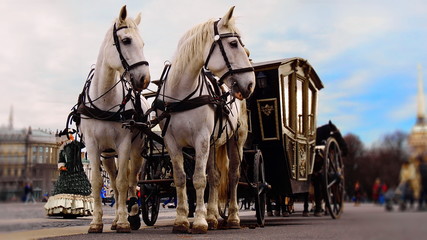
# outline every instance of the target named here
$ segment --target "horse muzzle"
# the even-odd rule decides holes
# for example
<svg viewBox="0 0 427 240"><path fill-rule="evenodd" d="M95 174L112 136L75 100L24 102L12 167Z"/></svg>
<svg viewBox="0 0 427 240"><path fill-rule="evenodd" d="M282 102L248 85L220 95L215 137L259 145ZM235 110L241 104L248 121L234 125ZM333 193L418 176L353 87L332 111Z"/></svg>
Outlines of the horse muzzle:
<svg viewBox="0 0 427 240"><path fill-rule="evenodd" d="M254 84L251 82L245 86L244 87L240 86L240 85L238 82L234 81L234 82L231 89L232 89L232 95L236 98L240 100L246 99L246 98L250 97L254 89Z"/></svg>
<svg viewBox="0 0 427 240"><path fill-rule="evenodd" d="M147 88L150 83L150 75L148 74L143 74L139 79L134 77L133 74L130 74L130 80L133 87L136 91L142 91L142 90Z"/></svg>

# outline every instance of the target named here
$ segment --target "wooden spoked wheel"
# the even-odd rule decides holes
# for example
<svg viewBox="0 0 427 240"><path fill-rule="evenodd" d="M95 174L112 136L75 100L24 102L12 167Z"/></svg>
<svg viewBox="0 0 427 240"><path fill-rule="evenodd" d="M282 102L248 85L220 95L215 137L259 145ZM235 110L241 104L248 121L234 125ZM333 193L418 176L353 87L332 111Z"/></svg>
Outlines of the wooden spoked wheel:
<svg viewBox="0 0 427 240"><path fill-rule="evenodd" d="M329 213L333 219L339 218L343 212L344 194L344 167L342 159L341 152L338 142L333 137L328 138L325 146L324 157L324 190L325 196L324 198L326 206L329 211Z"/></svg>
<svg viewBox="0 0 427 240"><path fill-rule="evenodd" d="M159 211L160 203L159 186L156 184L145 184L142 186L141 199L141 208L142 216L144 223L148 226L153 226L157 220ZM155 167L151 164L147 163L145 167L142 175L142 179L146 180L150 180L154 179Z"/></svg>

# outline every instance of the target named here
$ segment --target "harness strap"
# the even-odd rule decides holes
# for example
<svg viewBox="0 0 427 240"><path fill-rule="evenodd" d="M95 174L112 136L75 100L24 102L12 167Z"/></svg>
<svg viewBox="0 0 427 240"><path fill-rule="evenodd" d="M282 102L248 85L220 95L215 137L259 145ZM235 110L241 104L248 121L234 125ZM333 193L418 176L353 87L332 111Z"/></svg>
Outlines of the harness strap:
<svg viewBox="0 0 427 240"><path fill-rule="evenodd" d="M105 111L98 109L85 106L87 105L81 104L77 109L76 113L85 115L89 117L89 118L106 121L121 122L130 119L135 115L136 111L133 109L131 109L123 111L111 112L113 111Z"/></svg>
<svg viewBox="0 0 427 240"><path fill-rule="evenodd" d="M141 105L141 93L139 92L138 91L135 95L135 101L134 105L135 111L135 120L139 121L143 121L144 119L145 118L149 116L144 115Z"/></svg>
<svg viewBox="0 0 427 240"><path fill-rule="evenodd" d="M183 100L179 102L175 102L167 103L165 105L165 111L170 112L180 112L189 110L197 108L204 105L217 102L209 95L202 95L191 99Z"/></svg>

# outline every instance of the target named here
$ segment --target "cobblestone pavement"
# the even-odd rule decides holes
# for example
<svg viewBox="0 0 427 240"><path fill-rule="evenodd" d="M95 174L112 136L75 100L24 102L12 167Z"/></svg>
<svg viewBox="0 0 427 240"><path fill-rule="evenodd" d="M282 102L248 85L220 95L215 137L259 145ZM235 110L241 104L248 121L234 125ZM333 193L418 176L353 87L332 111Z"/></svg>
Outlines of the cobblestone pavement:
<svg viewBox="0 0 427 240"><path fill-rule="evenodd" d="M114 209L104 205L104 232L100 234L86 234L91 217L72 219L67 219L47 217L44 212L43 203L30 204L26 205L22 203L9 203L0 205L0 239L45 239L78 240L103 239L129 240L138 239L249 239L282 239L316 239L329 240L334 239L338 240L345 239L355 240L376 239L392 240L397 239L426 239L427 231L424 224L427 217L427 211L420 212L413 209L402 212L395 210L391 212L386 212L383 207L371 204L363 204L356 208L353 204L346 204L344 213L341 219L333 220L328 216L318 217L301 217L302 204L296 204L296 213L287 218L281 217L266 217L266 224L264 228L253 227L256 220L254 212L249 210L240 212L242 219L242 228L213 231L209 231L207 235L179 234L173 234L171 230L176 209L160 209L159 219L154 227L146 227L143 223L141 229L128 234L119 234L109 229L113 219Z"/></svg>
<svg viewBox="0 0 427 240"><path fill-rule="evenodd" d="M25 231L42 229L53 228L73 227L78 226L89 226L92 219L92 216L84 217L79 217L75 219L65 219L62 217L50 217L46 215L44 208L45 203L40 202L27 204L19 202L20 203L0 203L0 240L2 233L7 233L19 231ZM103 209L103 221L106 226L112 223L114 216L115 208L104 204ZM175 210L176 209L160 208L159 220L169 220L174 218ZM143 227L144 223L142 223Z"/></svg>
<svg viewBox="0 0 427 240"><path fill-rule="evenodd" d="M74 219L65 219L62 217L50 217L46 215L44 208L44 203L39 202L34 204L32 203L24 204L26 203L0 203L0 232L9 232L16 231L33 230L47 228L79 226L88 226L92 218L90 217L81 217ZM108 206L104 206L105 223L111 224L115 209Z"/></svg>

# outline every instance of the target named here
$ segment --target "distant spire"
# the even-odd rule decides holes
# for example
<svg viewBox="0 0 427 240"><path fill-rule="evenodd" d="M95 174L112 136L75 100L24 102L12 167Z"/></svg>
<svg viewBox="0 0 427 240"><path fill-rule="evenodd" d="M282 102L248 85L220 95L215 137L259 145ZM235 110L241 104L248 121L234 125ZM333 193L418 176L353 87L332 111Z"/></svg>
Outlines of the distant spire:
<svg viewBox="0 0 427 240"><path fill-rule="evenodd" d="M419 63L418 65L418 89L417 108L417 121L416 125L421 124L421 125L426 124L425 104L424 95L423 84L423 80L422 67Z"/></svg>
<svg viewBox="0 0 427 240"><path fill-rule="evenodd" d="M12 130L13 128L13 104L10 109L9 118L9 122L8 129Z"/></svg>

